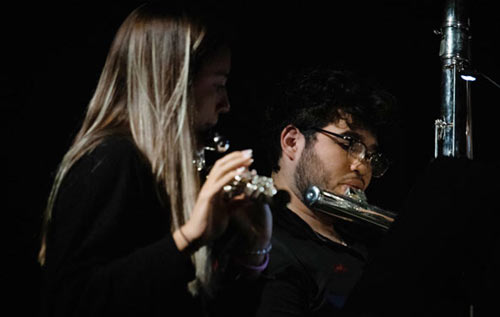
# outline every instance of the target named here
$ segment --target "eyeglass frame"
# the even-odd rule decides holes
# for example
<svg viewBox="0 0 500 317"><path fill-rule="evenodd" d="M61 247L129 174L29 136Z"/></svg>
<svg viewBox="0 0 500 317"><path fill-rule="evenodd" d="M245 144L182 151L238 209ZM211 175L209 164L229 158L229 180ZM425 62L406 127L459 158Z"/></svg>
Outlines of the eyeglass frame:
<svg viewBox="0 0 500 317"><path fill-rule="evenodd" d="M357 157L353 158L357 159L362 162L367 162L372 170L372 176L376 178L382 177L387 171L389 167L389 162L383 154L379 152L369 152L367 147L362 141L355 138L355 137L344 135L338 134L330 131L315 127L311 128L317 132L322 132L342 139L349 142L348 149L341 148L345 150L349 156L350 155L353 144L359 143L364 149L364 153L365 153L363 158ZM380 162L384 162L385 166L382 172L375 174L373 166L371 162L374 157L377 156L380 158Z"/></svg>

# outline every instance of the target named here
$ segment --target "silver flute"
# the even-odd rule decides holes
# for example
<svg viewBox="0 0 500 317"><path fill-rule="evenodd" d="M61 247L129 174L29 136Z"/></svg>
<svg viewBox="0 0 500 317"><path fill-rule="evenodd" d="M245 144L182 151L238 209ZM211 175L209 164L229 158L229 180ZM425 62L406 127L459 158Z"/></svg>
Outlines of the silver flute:
<svg viewBox="0 0 500 317"><path fill-rule="evenodd" d="M258 175L255 170L249 170L235 176L235 178L223 187L224 195L225 199L230 199L241 194L253 199L263 199L268 202L276 195L278 191L275 187L272 178L264 176ZM230 146L229 140L216 132L212 132L203 149L196 154L196 157L193 161L198 171L207 170L211 169L211 166L207 166L205 154L207 152L222 154L228 151Z"/></svg>
<svg viewBox="0 0 500 317"><path fill-rule="evenodd" d="M369 204L363 191L350 188L347 189L344 195L338 195L313 185L308 188L304 193L304 200L307 206L312 209L335 217L345 221L360 224L368 225L374 228L386 231L390 228L395 219L397 214Z"/></svg>

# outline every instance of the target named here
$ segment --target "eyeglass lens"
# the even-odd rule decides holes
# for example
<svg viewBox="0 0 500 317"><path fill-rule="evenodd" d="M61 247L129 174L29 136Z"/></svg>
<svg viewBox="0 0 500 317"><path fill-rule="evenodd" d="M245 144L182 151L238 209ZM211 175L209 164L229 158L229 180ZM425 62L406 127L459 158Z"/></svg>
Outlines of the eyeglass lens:
<svg viewBox="0 0 500 317"><path fill-rule="evenodd" d="M371 167L373 175L376 177L382 176L387 170L387 166L383 158L380 154L375 154L371 155L366 159L367 153L366 146L359 142L354 141L349 148L349 154L354 158L362 161L366 161Z"/></svg>

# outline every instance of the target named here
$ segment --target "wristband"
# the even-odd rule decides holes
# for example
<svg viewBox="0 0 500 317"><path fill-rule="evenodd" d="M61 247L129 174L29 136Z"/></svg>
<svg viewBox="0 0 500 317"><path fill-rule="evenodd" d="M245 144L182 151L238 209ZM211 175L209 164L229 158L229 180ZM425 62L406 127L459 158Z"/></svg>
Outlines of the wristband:
<svg viewBox="0 0 500 317"><path fill-rule="evenodd" d="M245 255L268 255L272 248L272 244L270 243L267 247L263 249L259 249L257 250L244 252Z"/></svg>
<svg viewBox="0 0 500 317"><path fill-rule="evenodd" d="M187 243L188 246L191 245L192 241L191 243L191 239L190 241L183 232L182 229L182 227L179 227L178 230L180 234Z"/></svg>
<svg viewBox="0 0 500 317"><path fill-rule="evenodd" d="M247 263L242 262L242 261L237 258L234 258L234 261L242 267L249 270L257 272L261 272L265 270L267 268L269 261L269 253L265 253L265 258L263 263L259 265L250 265Z"/></svg>

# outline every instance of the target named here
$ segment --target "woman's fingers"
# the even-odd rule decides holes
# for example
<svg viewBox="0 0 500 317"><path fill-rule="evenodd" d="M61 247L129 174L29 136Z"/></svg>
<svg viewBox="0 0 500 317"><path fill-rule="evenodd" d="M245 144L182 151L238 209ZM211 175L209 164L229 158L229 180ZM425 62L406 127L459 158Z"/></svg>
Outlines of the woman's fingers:
<svg viewBox="0 0 500 317"><path fill-rule="evenodd" d="M199 194L200 198L210 200L227 184L234 179L236 175L243 173L253 161L251 157L251 150L247 151L236 151L229 154L220 159L215 163L205 181Z"/></svg>
<svg viewBox="0 0 500 317"><path fill-rule="evenodd" d="M227 155L216 161L211 171L217 170L228 171L236 168L240 164L247 162L252 162L252 150L246 150L244 151L235 151Z"/></svg>
<svg viewBox="0 0 500 317"><path fill-rule="evenodd" d="M241 167L246 168L252 164L253 160L251 154L251 149L246 151L236 151L229 154L220 159L215 163L207 177L207 181L209 181L214 184L219 183L221 178L227 179L227 174L231 173Z"/></svg>
<svg viewBox="0 0 500 317"><path fill-rule="evenodd" d="M252 157L252 152L251 148L246 150L240 151L234 151L224 156L218 160L216 162L214 166L217 165L222 168L225 164L231 163L229 162L233 160L241 157L250 158Z"/></svg>
<svg viewBox="0 0 500 317"><path fill-rule="evenodd" d="M246 167L241 167L239 168L231 171L227 173L220 177L217 181L213 183L213 187L215 188L219 188L219 189L223 187L230 182L238 175L244 172L245 168Z"/></svg>

